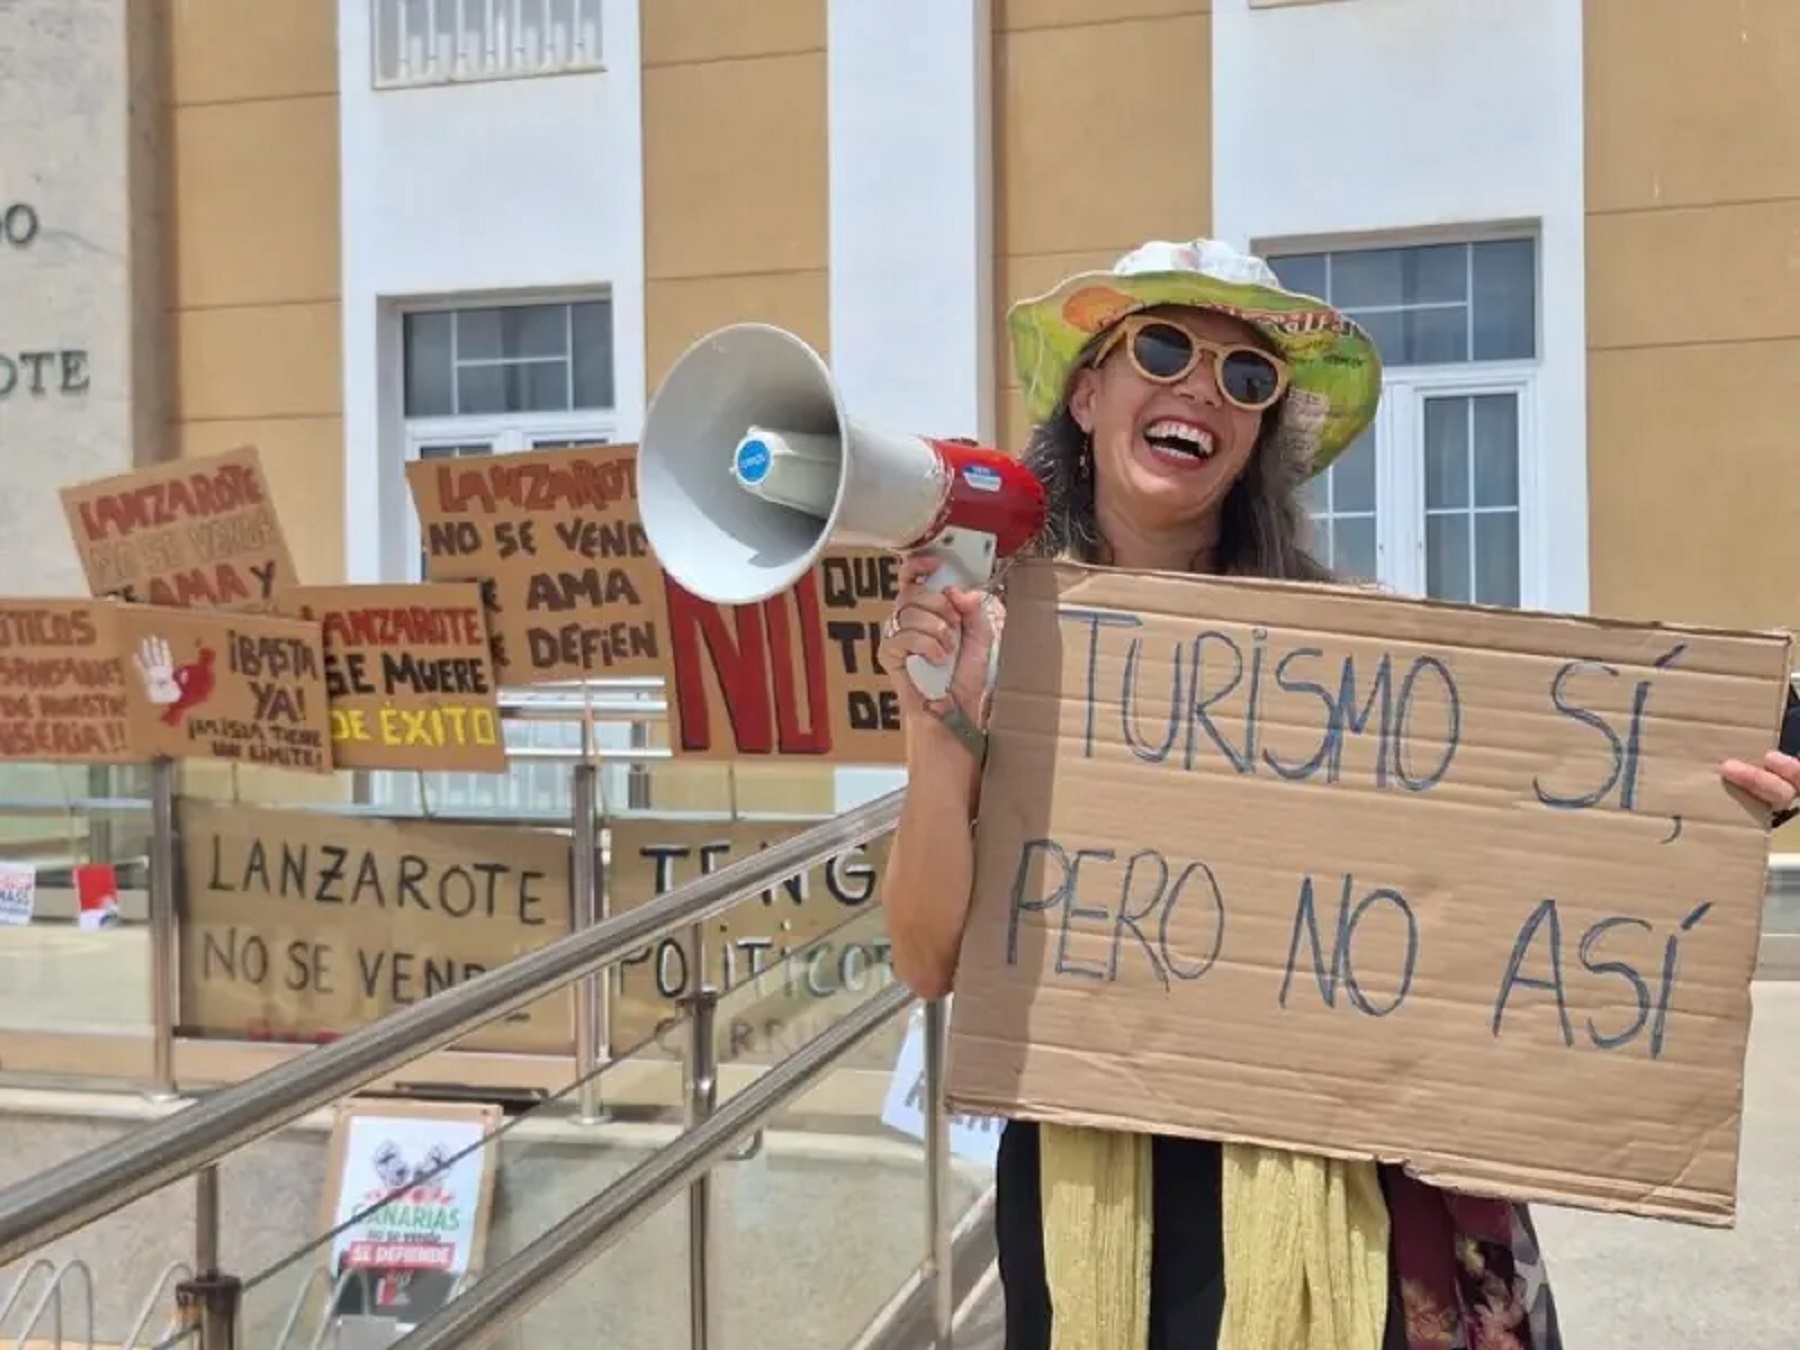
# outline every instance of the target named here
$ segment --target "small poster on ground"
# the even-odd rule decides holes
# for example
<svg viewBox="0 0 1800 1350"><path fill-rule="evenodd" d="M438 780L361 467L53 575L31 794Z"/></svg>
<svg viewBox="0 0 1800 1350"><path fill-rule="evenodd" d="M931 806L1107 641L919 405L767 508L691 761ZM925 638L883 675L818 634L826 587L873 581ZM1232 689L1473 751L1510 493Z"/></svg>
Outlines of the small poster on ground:
<svg viewBox="0 0 1800 1350"><path fill-rule="evenodd" d="M447 1304L481 1270L492 1207L495 1154L485 1142L501 1124L501 1110L494 1105L353 1100L341 1104L334 1129L325 1191L332 1286L331 1317L377 1317L393 1320L404 1334Z"/></svg>

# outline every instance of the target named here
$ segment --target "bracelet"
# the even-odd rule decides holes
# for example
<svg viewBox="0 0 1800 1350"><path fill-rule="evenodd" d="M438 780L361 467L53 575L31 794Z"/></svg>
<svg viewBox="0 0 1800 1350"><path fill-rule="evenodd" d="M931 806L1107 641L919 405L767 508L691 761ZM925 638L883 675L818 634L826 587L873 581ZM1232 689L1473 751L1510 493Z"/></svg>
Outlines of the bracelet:
<svg viewBox="0 0 1800 1350"><path fill-rule="evenodd" d="M987 750L987 737L968 717L954 699L947 699L943 710L927 707L946 728L950 730L975 759L978 764L984 764Z"/></svg>

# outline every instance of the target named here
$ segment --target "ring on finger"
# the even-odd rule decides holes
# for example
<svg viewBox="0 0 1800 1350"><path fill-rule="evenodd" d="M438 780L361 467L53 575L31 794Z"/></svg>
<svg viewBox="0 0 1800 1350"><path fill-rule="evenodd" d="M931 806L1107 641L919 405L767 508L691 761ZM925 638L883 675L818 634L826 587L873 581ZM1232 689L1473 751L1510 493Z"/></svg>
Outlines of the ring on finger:
<svg viewBox="0 0 1800 1350"><path fill-rule="evenodd" d="M890 640L896 636L900 630L900 616L899 611L895 611L884 621L881 629L884 639Z"/></svg>

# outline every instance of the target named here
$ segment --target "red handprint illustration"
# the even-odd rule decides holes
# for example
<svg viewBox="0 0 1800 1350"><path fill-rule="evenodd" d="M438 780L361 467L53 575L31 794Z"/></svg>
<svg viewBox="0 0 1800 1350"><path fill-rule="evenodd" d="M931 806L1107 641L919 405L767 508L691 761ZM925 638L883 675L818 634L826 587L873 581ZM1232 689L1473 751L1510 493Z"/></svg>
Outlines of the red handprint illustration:
<svg viewBox="0 0 1800 1350"><path fill-rule="evenodd" d="M165 725L175 726L187 711L203 702L210 696L215 684L215 651L209 647L202 647L196 660L178 667L174 665L168 642L158 636L143 640L134 659L151 702L163 706L162 720Z"/></svg>

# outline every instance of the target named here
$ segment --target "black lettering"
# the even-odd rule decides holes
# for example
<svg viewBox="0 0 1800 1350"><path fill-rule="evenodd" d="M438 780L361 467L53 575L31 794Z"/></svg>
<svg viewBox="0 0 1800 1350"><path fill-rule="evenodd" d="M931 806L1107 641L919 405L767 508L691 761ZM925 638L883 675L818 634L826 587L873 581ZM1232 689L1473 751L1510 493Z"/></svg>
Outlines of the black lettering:
<svg viewBox="0 0 1800 1350"><path fill-rule="evenodd" d="M1508 1002L1515 987L1543 990L1552 994L1555 1000L1565 1046L1573 1047L1574 1031L1568 1007L1562 960L1561 921L1556 899L1545 899L1538 905L1520 928L1495 1000L1491 1026L1491 1033L1498 1038ZM1521 973L1539 929L1548 924L1550 975L1548 979L1528 976Z"/></svg>
<svg viewBox="0 0 1800 1350"><path fill-rule="evenodd" d="M1335 1009L1337 990L1342 987L1352 1005L1365 1015L1378 1018L1389 1016L1405 1002L1415 975L1420 943L1418 924L1409 904L1398 891L1383 886L1366 891L1352 909L1351 900L1357 886L1353 875L1346 873L1342 878L1333 951L1328 963L1323 951L1316 909L1314 877L1309 874L1302 880L1278 1004L1286 1008L1297 965L1303 932L1309 944L1313 971L1323 1004ZM1362 921L1377 903L1397 912L1405 924L1405 945L1393 994L1385 1004L1378 1005L1365 993L1355 962L1356 936Z"/></svg>
<svg viewBox="0 0 1800 1350"><path fill-rule="evenodd" d="M287 974L283 984L289 992L310 992L329 996L333 991L330 969L330 949L322 944L300 940L289 942L286 953L287 961Z"/></svg>

